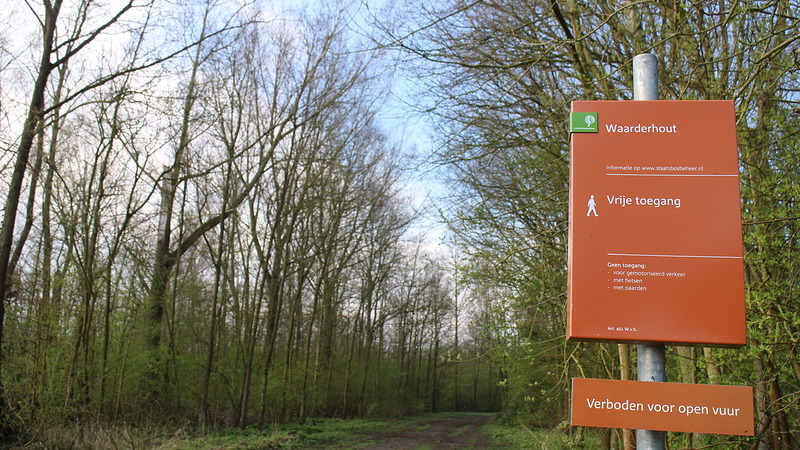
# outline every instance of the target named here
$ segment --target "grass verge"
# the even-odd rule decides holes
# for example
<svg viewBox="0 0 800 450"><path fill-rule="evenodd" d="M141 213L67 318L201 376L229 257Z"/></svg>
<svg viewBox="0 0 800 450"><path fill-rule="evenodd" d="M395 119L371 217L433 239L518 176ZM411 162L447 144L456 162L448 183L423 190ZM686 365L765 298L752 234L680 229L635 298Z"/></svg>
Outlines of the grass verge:
<svg viewBox="0 0 800 450"><path fill-rule="evenodd" d="M327 448L348 449L362 449L378 443L394 433L409 430L414 433L426 430L431 422L462 414L445 413L422 415L392 419L309 419L303 424L274 425L266 428L251 427L243 430L231 428L212 430L204 435L197 435L185 428L178 430L133 428L122 426L109 426L87 425L48 429L29 442L17 443L16 448L134 448L167 450L190 449L323 449ZM496 417L481 428L486 448L521 449L551 449L596 448L592 444L599 444L598 436L593 433L584 433L580 440L568 436L562 431L531 429L522 425L505 423ZM468 427L462 427L452 431L451 436L463 434Z"/></svg>

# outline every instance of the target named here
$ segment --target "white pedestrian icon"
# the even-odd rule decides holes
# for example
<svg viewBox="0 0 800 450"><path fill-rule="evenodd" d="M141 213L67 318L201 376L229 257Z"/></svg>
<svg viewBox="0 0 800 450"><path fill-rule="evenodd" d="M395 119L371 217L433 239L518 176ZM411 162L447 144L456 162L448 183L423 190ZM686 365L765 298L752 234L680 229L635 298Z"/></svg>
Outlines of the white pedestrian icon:
<svg viewBox="0 0 800 450"><path fill-rule="evenodd" d="M588 209L587 216L590 216L591 213L593 213L595 217L599 215L598 214L596 210L596 203L594 199L594 195L591 195L589 200L588 203Z"/></svg>

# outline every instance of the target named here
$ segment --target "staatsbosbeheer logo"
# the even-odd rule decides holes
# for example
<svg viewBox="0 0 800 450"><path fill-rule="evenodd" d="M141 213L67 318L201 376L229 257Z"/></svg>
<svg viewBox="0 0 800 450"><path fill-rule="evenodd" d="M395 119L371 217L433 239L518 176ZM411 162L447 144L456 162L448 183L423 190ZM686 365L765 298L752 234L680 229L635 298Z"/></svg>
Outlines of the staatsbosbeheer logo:
<svg viewBox="0 0 800 450"><path fill-rule="evenodd" d="M589 133L597 133L599 129L598 122L598 114L594 112L592 113L571 113L570 118L570 132Z"/></svg>

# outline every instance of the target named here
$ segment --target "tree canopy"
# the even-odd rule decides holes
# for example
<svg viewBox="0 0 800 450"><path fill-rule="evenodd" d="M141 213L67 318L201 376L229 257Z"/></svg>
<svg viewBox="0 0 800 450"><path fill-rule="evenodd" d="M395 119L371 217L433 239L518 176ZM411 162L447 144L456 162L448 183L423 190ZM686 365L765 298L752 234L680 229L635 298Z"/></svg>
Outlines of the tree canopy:
<svg viewBox="0 0 800 450"><path fill-rule="evenodd" d="M0 402L2 434L34 434L49 427L92 420L120 423L190 423L198 429L303 420L315 416L347 417L455 409L502 410L504 418L528 426L569 428L568 380L574 376L631 379L635 370L628 346L565 342L569 165L567 118L571 100L631 100L633 56L647 52L658 57L661 99L731 99L735 103L740 159L749 344L741 349L670 347L669 380L746 385L756 388L756 437L670 436L676 446L694 447L732 442L765 448L796 448L800 384L800 316L797 309L798 247L800 5L790 1L675 0L613 1L480 0L311 2L303 7L234 0L112 2L43 0L22 2L0 12L0 172L4 184L0 263ZM420 222L408 185L412 151L388 125L386 105L406 101L429 123L433 148L415 149L446 177L447 195L438 206L449 229L448 252L433 253L425 239L412 234ZM629 434L605 431L603 444L633 443ZM583 430L571 430L577 443Z"/></svg>
<svg viewBox="0 0 800 450"><path fill-rule="evenodd" d="M749 346L738 350L670 348L670 380L750 385L756 389L757 437L751 441L786 449L798 443L791 431L795 420L798 386L796 290L798 163L797 145L798 33L800 10L793 2L669 1L626 1L598 2L515 0L452 1L417 4L408 25L383 28L384 41L402 50L414 64L413 76L423 81L417 107L432 114L437 131L436 161L448 168L451 192L442 215L469 257L465 276L486 304L485 331L504 372L504 390L510 411L550 427L567 418L569 377L631 378L630 353L626 345L565 344L568 171L568 113L571 100L632 100L632 57L649 52L657 57L661 99L731 99L735 102L739 146L745 251ZM680 445L699 445L698 436L689 436Z"/></svg>

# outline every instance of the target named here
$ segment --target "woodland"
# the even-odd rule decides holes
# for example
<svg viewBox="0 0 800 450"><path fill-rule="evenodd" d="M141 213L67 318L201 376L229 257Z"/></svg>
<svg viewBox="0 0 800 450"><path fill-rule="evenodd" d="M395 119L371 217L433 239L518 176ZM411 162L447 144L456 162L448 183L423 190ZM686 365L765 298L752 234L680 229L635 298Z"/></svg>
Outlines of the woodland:
<svg viewBox="0 0 800 450"><path fill-rule="evenodd" d="M569 427L570 378L636 379L635 351L628 344L576 343L565 340L569 166L568 111L572 100L632 100L632 57L651 52L658 59L660 99L729 99L735 103L739 149L748 344L741 348L667 347L668 381L753 386L756 436L742 437L670 433L670 448L797 448L800 444L800 312L798 306L800 187L800 4L792 0L433 0L382 2L368 0L300 2L219 0L23 0L0 10L0 198L4 207L0 247L0 438L25 439L56 427L160 425L205 433L208 429L262 427L320 417L389 417L436 411L497 411L506 422L567 433L579 444L583 433L599 433L604 448L633 448L631 430L587 430ZM421 229L431 224L431 213L414 198L421 171L445 186L431 209L447 231L443 245L432 245ZM413 140L398 132L397 117L416 117Z"/></svg>

